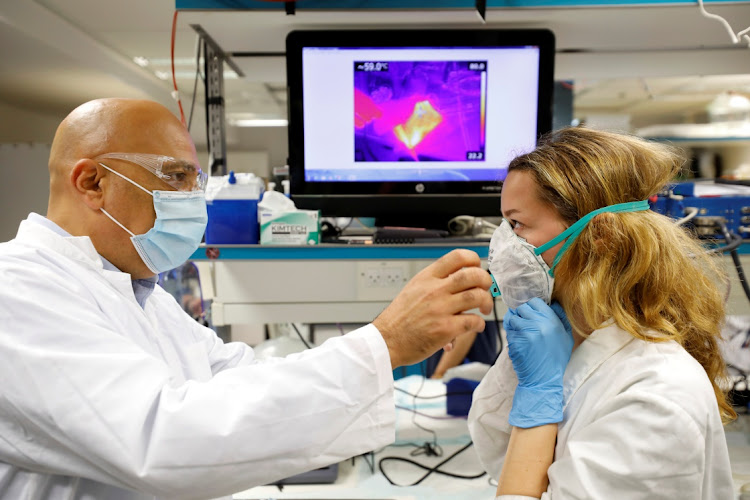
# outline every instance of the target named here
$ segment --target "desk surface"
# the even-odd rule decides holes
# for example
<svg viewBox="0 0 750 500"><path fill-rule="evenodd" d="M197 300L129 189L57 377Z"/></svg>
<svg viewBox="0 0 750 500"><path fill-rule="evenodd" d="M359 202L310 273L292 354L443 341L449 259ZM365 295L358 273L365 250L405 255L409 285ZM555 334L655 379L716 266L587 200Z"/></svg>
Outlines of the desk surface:
<svg viewBox="0 0 750 500"><path fill-rule="evenodd" d="M432 440L432 435L417 425L434 430L437 435L437 443L444 449L441 457L410 456L413 446L389 446L375 453L375 471L373 472L363 456L340 463L338 480L333 484L323 485L285 485L282 492L275 486L257 487L234 495L234 499L370 499L417 500L421 499L440 500L477 500L494 498L496 489L486 474L476 480L458 479L433 473L417 486L397 486L390 484L378 468L379 461L388 455L409 458L431 467L436 465L471 441L465 417L452 418L445 413L445 385L439 380L424 379L420 376L411 376L395 381L396 387L424 396L444 396L431 399L418 399L415 406L414 398L400 392L395 395L397 408L396 445L401 445L413 442L421 443ZM440 468L446 471L469 476L484 472L472 446ZM400 462L387 462L382 465L393 481L400 484L413 483L426 473L422 469ZM404 408L417 408L419 416Z"/></svg>
<svg viewBox="0 0 750 500"><path fill-rule="evenodd" d="M217 260L326 260L369 259L435 259L457 248L466 248L477 252L481 258L486 258L488 254L488 243L484 241L473 244L416 244L388 245L374 244L370 245L358 244L351 245L337 244L325 244L309 246L255 245L202 245L189 259L198 261Z"/></svg>
<svg viewBox="0 0 750 500"><path fill-rule="evenodd" d="M487 258L489 244L485 241L478 241L477 243L413 244L392 245L374 244L370 245L358 244L351 245L337 244L325 244L309 246L267 245L203 245L191 255L190 260L197 261L226 260L331 260L384 259L435 259L457 248L466 248L476 252L483 259ZM737 250L741 255L750 255L750 243L743 243Z"/></svg>

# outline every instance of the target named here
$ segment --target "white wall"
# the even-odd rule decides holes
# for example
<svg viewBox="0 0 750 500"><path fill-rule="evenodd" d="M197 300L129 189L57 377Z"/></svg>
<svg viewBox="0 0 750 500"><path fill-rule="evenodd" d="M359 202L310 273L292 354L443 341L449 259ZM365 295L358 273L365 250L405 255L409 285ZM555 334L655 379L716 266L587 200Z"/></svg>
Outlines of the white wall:
<svg viewBox="0 0 750 500"><path fill-rule="evenodd" d="M235 128L235 133L228 132L227 136L234 135L232 143L226 147L230 150L228 161L232 160L231 151L266 151L270 157L268 159L270 168L282 166L286 164L288 155L287 127L247 127L245 128ZM227 127L230 130L235 127ZM268 176L271 173L269 169Z"/></svg>
<svg viewBox="0 0 750 500"><path fill-rule="evenodd" d="M0 144L25 142L30 143L51 143L59 123L64 119L65 115L50 114L35 112L0 101Z"/></svg>
<svg viewBox="0 0 750 500"><path fill-rule="evenodd" d="M0 184L0 212L3 216L0 220L0 241L6 241L13 238L17 231L19 222L27 217L29 212L35 212L46 215L49 193L49 176L47 167L50 150L49 144L31 143L7 143L0 145L0 176L2 180Z"/></svg>
<svg viewBox="0 0 750 500"><path fill-rule="evenodd" d="M29 110L4 102L0 102L0 174L2 178L0 185L0 208L2 215L0 222L0 241L5 241L14 237L20 221L32 211L42 214L46 214L49 192L48 162L50 145L58 125L65 116L49 113L42 113Z"/></svg>

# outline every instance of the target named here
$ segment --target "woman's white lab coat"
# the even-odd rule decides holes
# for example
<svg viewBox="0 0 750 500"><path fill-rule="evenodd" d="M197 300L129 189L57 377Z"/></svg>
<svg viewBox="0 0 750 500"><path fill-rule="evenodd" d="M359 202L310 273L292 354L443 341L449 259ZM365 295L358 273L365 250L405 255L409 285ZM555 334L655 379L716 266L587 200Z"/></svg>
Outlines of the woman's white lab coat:
<svg viewBox="0 0 750 500"><path fill-rule="evenodd" d="M654 343L638 340L613 324L595 332L574 351L564 376L564 420L559 425L554 461L548 471L549 487L542 499L549 500L598 499L606 498L636 500L678 499L727 500L734 498L728 450L715 396L705 371L683 348L673 341ZM518 379L505 352L477 387L469 417L469 429L482 463L491 477L499 478L511 430L507 420ZM515 496L500 496L511 500Z"/></svg>
<svg viewBox="0 0 750 500"><path fill-rule="evenodd" d="M393 381L388 352L379 332L372 325L325 343L322 347L268 363L257 362L251 348L237 343L223 344L214 332L191 319L167 292L157 286L142 309L135 299L129 274L105 270L89 237L63 237L35 222L23 221L16 239L0 246L0 499L128 499L160 497L187 499L224 495L319 467L384 446L394 440Z"/></svg>

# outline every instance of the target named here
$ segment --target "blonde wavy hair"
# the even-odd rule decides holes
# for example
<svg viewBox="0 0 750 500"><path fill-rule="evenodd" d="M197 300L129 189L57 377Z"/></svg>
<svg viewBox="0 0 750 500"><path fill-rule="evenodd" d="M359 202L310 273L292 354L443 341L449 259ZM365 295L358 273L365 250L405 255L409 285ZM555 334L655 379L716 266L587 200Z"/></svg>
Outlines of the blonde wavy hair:
<svg viewBox="0 0 750 500"><path fill-rule="evenodd" d="M579 332L591 332L610 319L634 337L648 341L675 340L702 365L712 383L723 421L727 422L737 417L721 386L726 377L726 366L718 347L725 313L720 285L727 278L697 239L667 217L651 211L624 213L602 213L593 218L564 255L555 269L555 296L563 297L573 326ZM571 224L593 210L614 204L644 200L658 193L680 172L684 160L673 148L631 136L575 127L561 130L544 137L534 151L516 158L510 163L509 171L530 171L536 179L541 199L555 208L567 223Z"/></svg>

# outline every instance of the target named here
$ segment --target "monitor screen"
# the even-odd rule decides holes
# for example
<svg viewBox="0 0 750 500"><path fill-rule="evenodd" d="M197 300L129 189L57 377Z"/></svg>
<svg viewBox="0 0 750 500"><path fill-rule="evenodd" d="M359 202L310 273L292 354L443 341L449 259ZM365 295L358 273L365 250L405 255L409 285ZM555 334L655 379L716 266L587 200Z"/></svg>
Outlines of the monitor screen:
<svg viewBox="0 0 750 500"><path fill-rule="evenodd" d="M411 214L444 212L448 215L497 215L499 211L499 191L511 158L533 149L539 136L551 128L552 69L554 38L548 30L364 30L360 31L295 31L287 37L287 67L290 103L289 131L291 194L298 206L323 209L323 215L379 216L407 211Z"/></svg>

